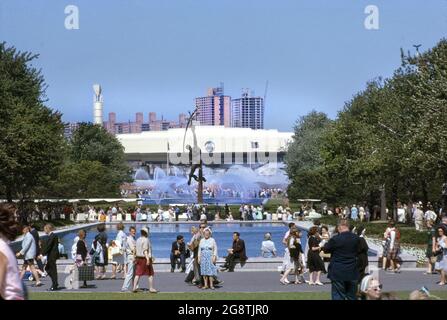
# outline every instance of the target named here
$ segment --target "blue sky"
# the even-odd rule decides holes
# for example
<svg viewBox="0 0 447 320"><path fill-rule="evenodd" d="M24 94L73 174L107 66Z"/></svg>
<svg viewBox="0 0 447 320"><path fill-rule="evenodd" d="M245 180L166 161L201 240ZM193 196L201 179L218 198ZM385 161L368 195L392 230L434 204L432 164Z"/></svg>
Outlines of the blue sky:
<svg viewBox="0 0 447 320"><path fill-rule="evenodd" d="M194 97L204 95L207 88L224 81L226 94L238 98L242 88L250 88L260 95L264 94L265 81L269 80L265 126L283 131L291 130L296 119L313 109L326 112L333 118L354 93L364 88L366 81L379 76L390 76L400 63L400 48L411 49L413 44L422 44L424 49L430 48L447 34L447 0L414 1L402 0L277 0L159 0L153 1L131 0L124 1L112 0L1 0L0 5L0 39L17 48L41 54L36 66L41 68L49 86L47 93L49 106L62 111L64 121L92 121L92 83L100 83L104 89L105 113L115 111L119 121L133 120L135 112L144 112L146 122L148 111L154 111L168 119L177 119L178 113L193 109ZM80 30L67 30L64 25L66 15L63 11L67 5L75 5L79 8ZM379 9L379 30L367 30L364 26L366 5L376 5Z"/></svg>

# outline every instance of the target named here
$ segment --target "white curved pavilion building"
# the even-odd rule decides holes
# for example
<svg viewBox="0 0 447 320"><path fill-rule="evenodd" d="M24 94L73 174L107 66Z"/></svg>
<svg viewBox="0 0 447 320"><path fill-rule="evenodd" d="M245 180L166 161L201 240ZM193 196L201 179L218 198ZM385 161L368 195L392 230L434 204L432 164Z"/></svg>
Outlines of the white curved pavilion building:
<svg viewBox="0 0 447 320"><path fill-rule="evenodd" d="M210 157L215 161L204 164L211 165L229 164L230 158L233 164L256 164L270 162L281 162L283 158L289 142L292 140L293 132L280 132L275 129L262 129L254 130L250 128L235 128L220 126L203 126L197 125L195 129L197 145L201 150L205 162ZM134 134L122 134L116 136L124 147L127 160L132 163L165 165L170 164L187 164L182 162L176 163L183 157L189 158L185 145L194 146L193 131L189 128L185 136L185 128L175 128L164 131L150 131Z"/></svg>

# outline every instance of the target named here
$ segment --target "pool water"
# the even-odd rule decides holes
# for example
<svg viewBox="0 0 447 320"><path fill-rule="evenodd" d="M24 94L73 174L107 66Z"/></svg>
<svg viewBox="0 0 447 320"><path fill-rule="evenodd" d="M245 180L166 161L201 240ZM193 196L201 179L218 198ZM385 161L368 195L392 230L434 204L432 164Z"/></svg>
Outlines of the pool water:
<svg viewBox="0 0 447 320"><path fill-rule="evenodd" d="M282 223L250 223L212 224L211 222L210 226L213 231L213 237L216 241L218 250L219 257L227 256L227 249L232 247L232 236L233 232L239 232L246 245L246 253L248 257L261 257L261 244L264 238L265 233L270 232L272 236L272 240L275 244L278 256L283 256L284 248L282 241L284 235L288 229L286 225ZM184 236L187 243L191 238L190 229L193 224L142 224L136 224L138 239L140 229L144 226L148 227L150 231L150 237L152 244L153 255L158 258L169 258L172 242L176 240L176 236L180 234ZM71 248L77 232L65 234L61 239L66 251L70 257ZM107 225L106 230L108 237L108 242L115 239L117 232L116 225ZM87 235L86 239L89 249L97 232L96 227L87 229ZM303 231L302 239L303 246L307 242L303 240L307 238L307 232ZM126 234L130 225L126 225Z"/></svg>

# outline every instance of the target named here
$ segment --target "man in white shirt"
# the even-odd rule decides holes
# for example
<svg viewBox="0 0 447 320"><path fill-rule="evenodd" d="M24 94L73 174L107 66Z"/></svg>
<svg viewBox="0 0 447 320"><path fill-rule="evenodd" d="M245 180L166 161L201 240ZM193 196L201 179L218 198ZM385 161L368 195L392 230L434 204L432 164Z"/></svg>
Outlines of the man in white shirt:
<svg viewBox="0 0 447 320"><path fill-rule="evenodd" d="M415 206L415 210L413 216L413 217L415 224L416 231L422 231L423 225L423 220L424 214L422 210L420 208L420 204L416 204Z"/></svg>
<svg viewBox="0 0 447 320"><path fill-rule="evenodd" d="M431 221L436 221L437 217L436 213L433 210L432 206L430 205L429 205L427 210L424 215L424 220L426 221L433 220Z"/></svg>
<svg viewBox="0 0 447 320"><path fill-rule="evenodd" d="M126 250L126 256L127 272L121 291L124 292L129 292L131 286L134 278L135 272L135 265L134 265L136 250L136 229L133 225L129 229L129 235L127 236L125 248Z"/></svg>

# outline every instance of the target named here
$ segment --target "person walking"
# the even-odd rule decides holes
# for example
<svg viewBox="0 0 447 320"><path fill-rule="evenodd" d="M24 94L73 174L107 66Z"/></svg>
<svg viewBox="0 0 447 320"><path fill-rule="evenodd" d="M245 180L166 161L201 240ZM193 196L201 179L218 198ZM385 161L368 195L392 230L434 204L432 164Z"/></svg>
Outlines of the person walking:
<svg viewBox="0 0 447 320"><path fill-rule="evenodd" d="M356 300L357 284L359 279L359 275L357 261L357 257L359 249L359 244L360 240L358 236L349 231L349 222L344 219L339 221L337 228L338 234L332 237L323 247L324 252L331 254L331 260L328 269L328 277L331 281L332 286L331 291L332 300Z"/></svg>
<svg viewBox="0 0 447 320"><path fill-rule="evenodd" d="M428 261L427 267L427 271L423 274L431 274L436 273L434 269L437 258L434 255L436 244L436 230L434 227L434 222L433 220L429 220L426 222L427 226L427 241L426 256Z"/></svg>
<svg viewBox="0 0 447 320"><path fill-rule="evenodd" d="M289 228L285 234L282 240L282 244L285 246L284 253L283 261L282 266L282 272L285 272L290 262L290 256L288 246L288 241L287 239L289 238L290 232L293 227L295 227L295 223L292 222L288 224L288 228Z"/></svg>
<svg viewBox="0 0 447 320"><path fill-rule="evenodd" d="M126 271L125 279L123 285L121 289L122 292L128 292L133 284L134 279L135 275L135 266L136 244L136 229L133 225L129 229L129 235L127 236L125 249L126 251L126 261L125 259L127 273Z"/></svg>
<svg viewBox="0 0 447 320"><path fill-rule="evenodd" d="M7 205L0 205L0 300L25 300L25 293L22 281L19 277L19 271L16 257L15 256L9 245L10 241L15 240L19 230L18 224L14 217L14 209Z"/></svg>
<svg viewBox="0 0 447 320"><path fill-rule="evenodd" d="M44 272L44 267L42 262L39 257L41 253L41 249L39 244L40 242L40 238L39 233L36 228L34 223L31 223L30 226L30 232L33 237L35 241L36 255L34 258L36 262L38 269L42 272Z"/></svg>
<svg viewBox="0 0 447 320"><path fill-rule="evenodd" d="M106 277L106 267L108 264L108 256L107 239L107 235L105 231L105 224L101 224L97 226L98 235L97 233L93 242L92 251L94 265L97 267L98 276L97 274L96 280L104 280Z"/></svg>
<svg viewBox="0 0 447 320"><path fill-rule="evenodd" d="M116 274L122 272L123 272L123 279L127 271L125 265L125 255L126 253L125 248L127 237L127 236L123 230L124 230L124 225L122 222L118 223L117 228L118 232L115 241L115 245L116 243L118 253L112 256L112 274L111 279L116 279Z"/></svg>
<svg viewBox="0 0 447 320"><path fill-rule="evenodd" d="M86 235L86 231L81 229L78 233L78 240L76 244L76 246L75 267L79 268L85 266L87 266L88 260L88 254L87 245L85 241ZM82 278L83 284L80 288L88 288L87 280L85 279L86 275L84 274L79 274L79 278ZM93 269L93 266L89 266L92 267ZM88 279L91 280L93 279Z"/></svg>
<svg viewBox="0 0 447 320"><path fill-rule="evenodd" d="M423 222L424 214L422 210L420 209L421 205L420 203L414 205L415 208L413 216L414 221L415 225L416 231L423 231Z"/></svg>
<svg viewBox="0 0 447 320"><path fill-rule="evenodd" d="M288 276L292 271L295 275L295 284L299 284L302 283L299 277L301 273L302 269L301 261L300 257L303 253L302 247L300 243L300 234L298 228L294 227L290 231L289 235L287 239L289 255L290 259L288 265L287 265L283 275L280 280L281 284L289 284Z"/></svg>
<svg viewBox="0 0 447 320"><path fill-rule="evenodd" d="M198 262L200 266L200 271L203 278L204 284L203 289L210 289L214 290L214 284L213 277L217 276L217 269L216 264L218 255L217 252L217 245L215 241L212 237L212 230L208 227L205 228L203 233L204 237L200 241L198 253Z"/></svg>
<svg viewBox="0 0 447 320"><path fill-rule="evenodd" d="M446 278L447 268L447 239L445 231L441 226L437 230L437 234L438 236L436 245L435 250L436 248L435 254L438 258L435 267L435 269L440 271L440 281L438 284L441 286L445 285L447 280Z"/></svg>
<svg viewBox="0 0 447 320"><path fill-rule="evenodd" d="M358 219L358 209L356 205L354 204L351 209L351 219L355 221L359 220Z"/></svg>
<svg viewBox="0 0 447 320"><path fill-rule="evenodd" d="M366 274L366 267L367 269L369 263L368 260L368 252L369 248L367 242L365 238L365 234L366 230L363 226L360 226L357 230L357 234L359 237L358 265L359 275L359 280L363 279Z"/></svg>
<svg viewBox="0 0 447 320"><path fill-rule="evenodd" d="M194 274L192 278L188 276L187 277L185 281L190 282L194 284L200 284L201 280L200 271L200 267L198 263L198 256L199 244L202 237L201 230L205 230L205 224L201 224L199 229L194 226L191 227L191 232L192 236L190 241L188 244L189 251L193 253L192 261L193 265L192 267L193 271L193 275Z"/></svg>
<svg viewBox="0 0 447 320"><path fill-rule="evenodd" d="M321 248L320 243L321 241L318 234L318 226L314 226L309 229L308 237L309 236L308 242L307 267L309 270L309 276L310 276L308 284L311 285L317 285L322 286L323 284L320 280L320 276L322 272L326 273L324 262L320 255ZM315 275L315 281L313 280Z"/></svg>
<svg viewBox="0 0 447 320"><path fill-rule="evenodd" d="M389 271L397 273L400 273L400 265L398 261L399 257L400 249L400 231L396 228L395 223L394 221L390 221L389 224L389 230L388 234L389 240L389 249L387 253L387 258L390 263L390 267Z"/></svg>
<svg viewBox="0 0 447 320"><path fill-rule="evenodd" d="M133 288L133 292L136 293L139 282L141 276L148 276L149 290L150 293L157 293L158 291L154 288L153 284L154 280L154 273L153 264L152 249L151 244L148 237L149 235L149 228L143 227L140 232L141 232L141 236L137 239L136 244L136 259L135 264L136 266L134 283Z"/></svg>
<svg viewBox="0 0 447 320"><path fill-rule="evenodd" d="M24 236L22 242L22 247L21 251L16 254L17 257L23 256L24 261L22 267L20 274L20 279L22 279L28 267L30 270L36 282L35 286L38 287L42 285L39 275L36 269L34 264L36 255L36 247L34 238L30 232L30 227L25 225L22 229Z"/></svg>
<svg viewBox="0 0 447 320"><path fill-rule="evenodd" d="M40 256L47 256L47 262L45 268L46 271L51 278L52 284L48 291L55 291L59 290L58 281L58 275L56 262L59 257L59 252L58 247L59 241L57 237L54 232L54 227L51 223L44 225L44 232L48 235L48 239L46 240Z"/></svg>

